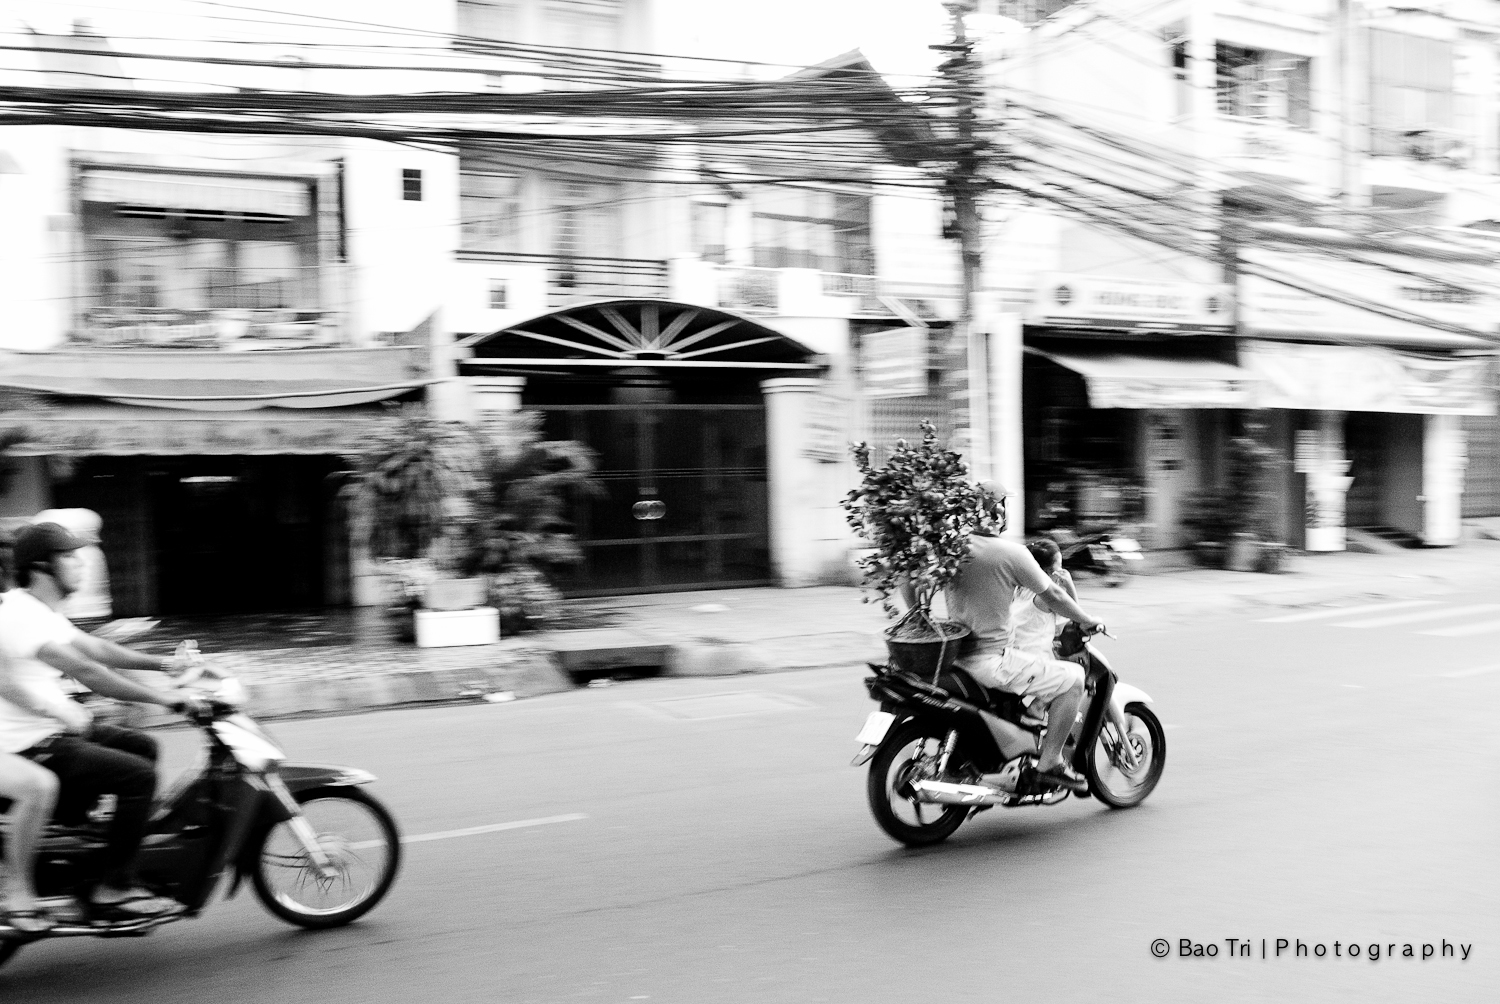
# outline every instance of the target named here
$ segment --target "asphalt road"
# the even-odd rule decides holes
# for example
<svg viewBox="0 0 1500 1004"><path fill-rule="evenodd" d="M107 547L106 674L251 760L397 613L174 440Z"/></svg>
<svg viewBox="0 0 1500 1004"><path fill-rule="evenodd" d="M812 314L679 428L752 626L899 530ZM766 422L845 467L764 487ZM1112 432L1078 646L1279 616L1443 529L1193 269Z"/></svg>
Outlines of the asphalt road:
<svg viewBox="0 0 1500 1004"><path fill-rule="evenodd" d="M1167 630L1144 630L1104 643L1125 679L1149 691L1168 730L1169 759L1162 785L1141 809L1116 813L1092 801L983 813L942 846L913 853L893 844L875 827L864 802L864 771L847 767L868 703L856 667L714 680L652 680L510 704L387 712L274 726L295 758L367 767L408 834L439 837L409 844L404 871L391 898L361 923L318 935L286 929L246 894L143 940L30 945L0 973L4 1002L279 1002L578 1001L724 1002L1089 1001L1490 1001L1500 980L1499 796L1500 591L1396 608L1271 624L1248 612ZM172 766L188 762L193 735L168 733ZM1217 947L1217 957L1179 957L1181 939ZM459 837L448 830L541 820L536 824ZM1425 634L1494 620L1485 634ZM1442 942L1470 948L1468 960L1442 957ZM1229 938L1250 943L1251 957L1230 956ZM1447 616L1443 605L1495 607ZM1153 957L1153 940L1167 939L1169 957Z"/></svg>

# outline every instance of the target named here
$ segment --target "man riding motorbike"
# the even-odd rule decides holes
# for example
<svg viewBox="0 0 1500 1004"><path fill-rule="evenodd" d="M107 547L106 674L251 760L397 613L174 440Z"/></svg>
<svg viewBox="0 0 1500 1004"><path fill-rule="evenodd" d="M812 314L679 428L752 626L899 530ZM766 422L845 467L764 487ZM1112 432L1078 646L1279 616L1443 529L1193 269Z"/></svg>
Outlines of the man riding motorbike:
<svg viewBox="0 0 1500 1004"><path fill-rule="evenodd" d="M1008 493L994 481L982 481L978 486L987 503L987 519L970 537L970 557L944 592L950 617L971 629L956 662L982 685L1034 698L1047 707L1048 726L1038 754L1037 780L1082 794L1088 791L1088 782L1063 761L1064 747L1084 698L1085 673L1078 664L1027 651L1013 643L1011 617L1017 586L1032 591L1038 605L1077 622L1087 633L1103 629L1103 624L1089 616L1061 584L1050 579L1024 545L1000 538L1006 524L1005 498ZM998 775L985 782L1002 780Z"/></svg>
<svg viewBox="0 0 1500 1004"><path fill-rule="evenodd" d="M0 672L8 673L11 693L23 701L0 699L0 753L15 753L54 772L60 781L57 820L66 824L80 824L101 794L114 794L116 803L96 869L101 879L77 893L100 915L147 916L172 908L174 903L136 887L130 866L144 834L156 785L157 742L141 732L90 722L87 711L69 699L61 683L65 675L101 695L135 703L157 704L182 713L201 711L201 701L190 694L146 688L110 669L170 671L176 661L133 651L80 631L58 611L80 582L81 565L75 552L83 543L58 524L38 523L23 530L16 539L13 556L18 587L0 595Z"/></svg>

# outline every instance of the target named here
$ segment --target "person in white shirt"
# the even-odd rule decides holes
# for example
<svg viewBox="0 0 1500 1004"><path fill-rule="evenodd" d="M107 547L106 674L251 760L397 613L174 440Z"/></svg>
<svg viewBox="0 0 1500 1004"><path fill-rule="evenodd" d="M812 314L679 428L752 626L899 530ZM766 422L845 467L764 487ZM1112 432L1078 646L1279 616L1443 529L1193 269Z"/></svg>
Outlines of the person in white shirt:
<svg viewBox="0 0 1500 1004"><path fill-rule="evenodd" d="M6 672L12 699L0 699L0 753L16 754L50 770L59 778L58 821L79 824L100 795L113 793L117 802L96 867L101 880L77 891L98 917L151 915L172 908L174 903L135 886L131 866L145 829L156 787L156 742L141 732L89 722L86 711L71 700L60 684L65 675L102 695L126 701L156 704L184 713L202 711L202 701L186 692L159 691L137 684L108 668L168 671L174 660L138 653L82 632L57 611L80 580L81 566L74 553L82 543L58 524L40 523L19 533L12 553L18 587L0 595L0 669Z"/></svg>

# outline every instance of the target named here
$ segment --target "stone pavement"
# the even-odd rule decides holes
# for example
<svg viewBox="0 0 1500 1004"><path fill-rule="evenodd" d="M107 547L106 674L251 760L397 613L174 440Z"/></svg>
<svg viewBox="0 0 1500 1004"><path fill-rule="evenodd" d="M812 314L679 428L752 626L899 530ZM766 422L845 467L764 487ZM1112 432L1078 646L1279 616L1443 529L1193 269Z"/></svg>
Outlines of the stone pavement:
<svg viewBox="0 0 1500 1004"><path fill-rule="evenodd" d="M697 677L882 661L885 616L877 603L862 603L860 591L849 586L790 589L755 588L569 600L565 621L571 629L508 638L495 645L424 650L392 640L372 618L355 616L340 630L304 633L276 624L246 639L243 617L239 636L212 627L197 636L210 662L241 678L251 688L251 712L262 717L337 713L419 703L515 699L566 690L585 683L606 684L613 678L659 672ZM1244 607L1273 609L1448 593L1500 583L1500 540L1471 538L1458 547L1375 554L1351 553L1294 556L1280 575L1186 567L1181 555L1150 554L1141 572L1116 589L1081 577L1079 594L1086 608L1120 633L1167 626L1200 616ZM166 651L193 626L167 622L145 639L140 647Z"/></svg>

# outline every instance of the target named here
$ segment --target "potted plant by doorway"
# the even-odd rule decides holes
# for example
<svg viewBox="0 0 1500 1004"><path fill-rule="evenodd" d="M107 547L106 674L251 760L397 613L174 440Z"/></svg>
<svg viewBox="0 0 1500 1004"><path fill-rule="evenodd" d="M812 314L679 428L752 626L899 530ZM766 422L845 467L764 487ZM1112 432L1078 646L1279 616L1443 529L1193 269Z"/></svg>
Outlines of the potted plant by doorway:
<svg viewBox="0 0 1500 1004"><path fill-rule="evenodd" d="M874 549L857 560L865 586L873 590L894 622L885 632L892 660L901 669L932 675L952 663L967 627L933 618L932 604L941 589L952 581L969 555L969 536L984 516L986 502L968 478L969 470L957 453L940 447L933 423L922 421L922 441L915 446L899 439L884 467L872 464L870 446L862 441L851 448L862 480L842 501L848 524ZM911 605L903 614L892 600L898 590L910 597Z"/></svg>
<svg viewBox="0 0 1500 1004"><path fill-rule="evenodd" d="M1179 520L1190 536L1195 559L1203 567L1220 568L1225 566L1230 537L1235 520L1230 501L1224 492L1216 490L1204 490L1190 494L1184 501Z"/></svg>

